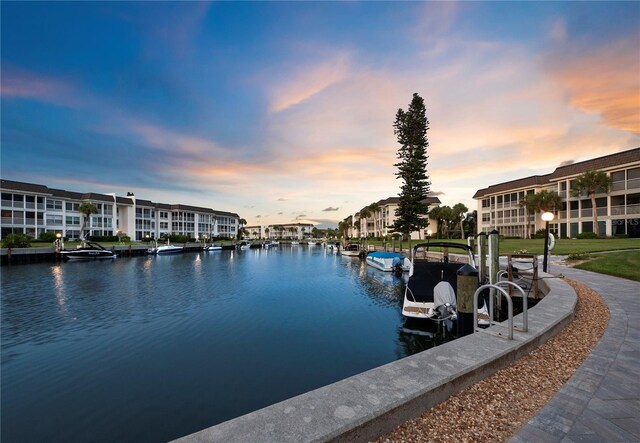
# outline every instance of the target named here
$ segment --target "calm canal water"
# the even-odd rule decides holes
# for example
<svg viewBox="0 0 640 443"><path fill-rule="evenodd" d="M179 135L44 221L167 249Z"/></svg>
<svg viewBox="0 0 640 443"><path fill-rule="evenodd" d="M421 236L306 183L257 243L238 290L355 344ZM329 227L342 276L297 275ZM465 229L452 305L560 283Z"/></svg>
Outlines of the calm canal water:
<svg viewBox="0 0 640 443"><path fill-rule="evenodd" d="M360 259L327 254L322 247L282 247L270 250L229 251L54 264L39 264L3 267L1 282L1 437L2 442L137 441L159 442L176 438L434 346L433 338L405 334L400 312L404 281L366 266Z"/></svg>

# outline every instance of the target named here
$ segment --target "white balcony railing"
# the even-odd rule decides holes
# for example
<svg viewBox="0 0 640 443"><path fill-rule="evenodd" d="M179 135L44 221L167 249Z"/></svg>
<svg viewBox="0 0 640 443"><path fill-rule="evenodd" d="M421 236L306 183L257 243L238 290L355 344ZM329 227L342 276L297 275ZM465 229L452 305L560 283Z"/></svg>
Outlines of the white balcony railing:
<svg viewBox="0 0 640 443"><path fill-rule="evenodd" d="M625 215L625 207L624 205L620 205L618 206L611 206L611 215L614 216Z"/></svg>
<svg viewBox="0 0 640 443"><path fill-rule="evenodd" d="M625 190L625 182L623 181L619 181L617 182L613 182L611 187L611 191L616 191Z"/></svg>
<svg viewBox="0 0 640 443"><path fill-rule="evenodd" d="M631 179L627 181L627 189L636 189L640 188L640 179Z"/></svg>

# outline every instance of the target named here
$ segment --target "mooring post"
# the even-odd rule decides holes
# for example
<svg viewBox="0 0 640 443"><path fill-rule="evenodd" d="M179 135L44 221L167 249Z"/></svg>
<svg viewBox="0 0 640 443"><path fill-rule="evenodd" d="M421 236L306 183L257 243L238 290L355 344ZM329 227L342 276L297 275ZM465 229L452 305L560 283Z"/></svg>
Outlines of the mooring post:
<svg viewBox="0 0 640 443"><path fill-rule="evenodd" d="M471 250L475 250L475 240L474 236L469 236L467 239L467 243Z"/></svg>
<svg viewBox="0 0 640 443"><path fill-rule="evenodd" d="M480 282L482 284L486 284L487 280L487 268L486 264L487 250L487 234L483 232L478 235L478 254L479 260Z"/></svg>
<svg viewBox="0 0 640 443"><path fill-rule="evenodd" d="M495 229L489 233L489 283L493 285L497 284L498 278L497 278L499 270L499 232ZM501 297L498 297L498 309L501 309ZM492 297L495 291L492 287Z"/></svg>
<svg viewBox="0 0 640 443"><path fill-rule="evenodd" d="M460 337L474 333L474 302L473 298L478 286L478 270L469 264L466 264L457 271L457 336Z"/></svg>

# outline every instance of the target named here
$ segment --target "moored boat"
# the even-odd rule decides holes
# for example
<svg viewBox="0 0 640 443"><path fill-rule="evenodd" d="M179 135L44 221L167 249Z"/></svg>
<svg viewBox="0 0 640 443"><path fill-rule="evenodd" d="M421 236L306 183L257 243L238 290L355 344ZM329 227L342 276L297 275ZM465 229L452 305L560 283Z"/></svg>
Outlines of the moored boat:
<svg viewBox="0 0 640 443"><path fill-rule="evenodd" d="M209 252L214 251L218 251L222 250L222 246L216 245L209 245L204 248L204 250Z"/></svg>
<svg viewBox="0 0 640 443"><path fill-rule="evenodd" d="M340 250L340 254L346 256L352 256L357 257L363 254L364 252L361 247L360 244L356 243L351 243L346 246Z"/></svg>
<svg viewBox="0 0 640 443"><path fill-rule="evenodd" d="M102 246L96 243L84 240L82 245L75 249L66 249L59 251L62 257L69 260L96 259L111 259L116 258L115 252L106 249Z"/></svg>
<svg viewBox="0 0 640 443"><path fill-rule="evenodd" d="M180 253L184 252L184 247L170 244L169 240L167 240L167 244L159 246L156 241L156 247L147 249L147 253L151 254L160 255L164 255Z"/></svg>
<svg viewBox="0 0 640 443"><path fill-rule="evenodd" d="M409 259L398 253L392 252L370 252L366 258L366 264L382 271L389 272L394 271L398 272L409 271L411 266L411 262Z"/></svg>
<svg viewBox="0 0 640 443"><path fill-rule="evenodd" d="M439 321L450 319L454 321L457 317L456 304L457 274L458 270L467 264L475 269L475 261L472 248L466 245L450 242L429 242L416 245L413 249L413 259L408 280L405 291L402 313L405 317L417 319L427 319ZM450 250L462 251L462 254L449 254ZM418 249L424 249L421 258ZM435 253L433 249L440 249Z"/></svg>

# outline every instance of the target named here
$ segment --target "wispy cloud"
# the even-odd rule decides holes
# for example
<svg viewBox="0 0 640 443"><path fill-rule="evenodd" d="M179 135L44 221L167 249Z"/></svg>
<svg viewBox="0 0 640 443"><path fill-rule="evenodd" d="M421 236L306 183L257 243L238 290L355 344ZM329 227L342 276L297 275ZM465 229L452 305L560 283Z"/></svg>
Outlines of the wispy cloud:
<svg viewBox="0 0 640 443"><path fill-rule="evenodd" d="M24 69L9 65L2 67L2 81L0 84L0 93L3 98L13 98L30 99L61 106L75 107L80 106L82 102L78 97L78 88L72 83L67 80L50 76L40 74Z"/></svg>
<svg viewBox="0 0 640 443"><path fill-rule="evenodd" d="M300 104L334 84L343 80L347 75L349 63L349 55L346 53L340 53L336 56L323 62L309 66L296 68L294 72L290 72L282 81L271 86L269 91L270 101L270 112L280 112L296 105Z"/></svg>
<svg viewBox="0 0 640 443"><path fill-rule="evenodd" d="M322 210L323 212L327 212L338 211L339 209L339 207L328 207Z"/></svg>
<svg viewBox="0 0 640 443"><path fill-rule="evenodd" d="M599 113L608 126L640 135L640 57L638 51L640 44L640 34L624 39L603 46L593 47L578 55L556 54L552 57L549 69L554 77L567 89L572 106L585 111Z"/></svg>

